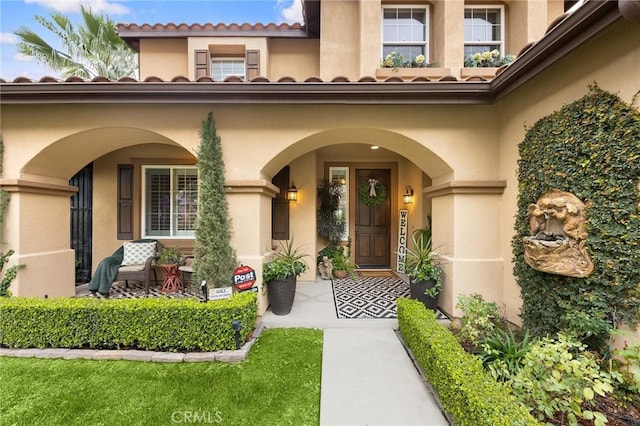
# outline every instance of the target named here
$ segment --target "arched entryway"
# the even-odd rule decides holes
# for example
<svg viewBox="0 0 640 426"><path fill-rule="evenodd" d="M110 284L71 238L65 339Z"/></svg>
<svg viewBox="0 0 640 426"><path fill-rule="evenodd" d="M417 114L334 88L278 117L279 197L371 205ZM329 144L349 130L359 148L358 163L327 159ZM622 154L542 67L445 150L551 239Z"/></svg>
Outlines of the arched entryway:
<svg viewBox="0 0 640 426"><path fill-rule="evenodd" d="M72 219L69 199L77 194L77 188L70 180L88 164L92 164L92 215L88 219L93 225L93 234L90 238L93 268L104 257L110 254L122 244L117 233L117 212L118 164L131 164L138 180L132 196L133 215L140 214L140 171L142 164L195 164L195 158L193 154L175 142L157 133L145 129L112 127L81 131L43 145L41 149L22 166L19 179L5 179L3 185L11 194L11 202L7 218L9 233L7 240L16 251L13 261L27 265L12 283L11 292L18 296L70 296L75 294L76 270L76 253L70 241ZM134 229L140 233L139 219Z"/></svg>

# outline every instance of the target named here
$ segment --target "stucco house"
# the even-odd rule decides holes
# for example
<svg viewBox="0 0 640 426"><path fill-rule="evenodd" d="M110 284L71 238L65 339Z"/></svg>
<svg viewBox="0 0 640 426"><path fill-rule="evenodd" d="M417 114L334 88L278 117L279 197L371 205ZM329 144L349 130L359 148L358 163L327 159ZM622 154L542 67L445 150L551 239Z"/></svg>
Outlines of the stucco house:
<svg viewBox="0 0 640 426"><path fill-rule="evenodd" d="M222 142L232 226L232 244L240 261L255 268L259 277L265 253L278 240L292 238L313 257L323 246L316 233L316 188L323 177L344 182L347 196L343 207L355 262L366 267L396 267L400 210L407 210L409 232L432 223L434 243L446 252L445 289L439 301L444 311L454 315L457 294L476 292L504 306L509 319L517 323L521 299L512 271L512 247L517 190L517 145L524 138L525 126L584 95L591 82L631 103L640 88L640 30L637 1L588 1L569 11L573 3L554 0L519 0L481 3L452 0L398 2L374 0L329 1L303 0L305 19L302 24L118 24L119 35L139 52L139 80L25 79L0 82L1 132L5 147L2 185L12 197L1 239L17 252L10 261L27 264L10 288L17 296L72 296L74 292L76 251L86 254L82 261L89 271L128 239L156 237L166 245L193 247L193 220L197 212L197 177L195 157L202 120L213 111ZM502 55L517 54L515 62L498 69L464 68L465 54L497 49ZM382 69L381 61L390 51L399 51L411 58L422 54L433 67ZM373 177L386 187L386 202L373 210L359 200L359 187ZM287 189L295 183L298 201L287 201ZM315 280L314 265L300 280ZM402 196L413 189L413 199L406 205ZM261 296L260 311L267 309L267 297Z"/></svg>

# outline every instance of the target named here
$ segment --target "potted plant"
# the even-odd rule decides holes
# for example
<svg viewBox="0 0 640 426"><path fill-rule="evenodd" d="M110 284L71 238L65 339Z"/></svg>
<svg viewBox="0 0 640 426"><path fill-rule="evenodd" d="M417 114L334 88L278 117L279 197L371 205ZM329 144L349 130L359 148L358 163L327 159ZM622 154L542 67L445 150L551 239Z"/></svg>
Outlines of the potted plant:
<svg viewBox="0 0 640 426"><path fill-rule="evenodd" d="M392 51L380 60L380 68L376 69L376 77L379 79L385 79L393 76L397 76L401 77L405 80L411 80L417 77L438 78L451 74L450 68L439 68L435 62L429 62L422 53L412 58L406 57L397 51Z"/></svg>
<svg viewBox="0 0 640 426"><path fill-rule="evenodd" d="M158 254L158 264L163 265L173 265L177 264L182 260L183 256L182 251L178 245L173 247L164 247Z"/></svg>
<svg viewBox="0 0 640 426"><path fill-rule="evenodd" d="M344 278L348 275L353 276L358 266L350 260L350 248L351 240L349 240L345 250L341 247L335 252L331 258L332 262L333 269L333 273L336 278Z"/></svg>
<svg viewBox="0 0 640 426"><path fill-rule="evenodd" d="M412 235L412 249L407 249L406 272L410 280L410 293L411 297L422 302L428 309L435 310L438 305L438 295L443 290L442 271L440 263L440 255L432 249L431 229L417 229Z"/></svg>
<svg viewBox="0 0 640 426"><path fill-rule="evenodd" d="M336 253L334 257L331 260L333 267L333 275L337 278L346 278L347 275L353 275L358 265L352 263L348 256L343 252L341 253Z"/></svg>
<svg viewBox="0 0 640 426"><path fill-rule="evenodd" d="M317 216L317 228L318 234L322 239L335 245L341 240L345 232L346 222L346 218L340 216L339 209L342 196L342 185L337 182L332 182L327 179L323 179L318 187L317 192L320 207Z"/></svg>
<svg viewBox="0 0 640 426"><path fill-rule="evenodd" d="M275 253L270 261L266 262L263 266L263 280L266 284L272 311L276 315L286 315L291 311L295 296L297 277L302 273L308 270L309 266L304 259L307 255L301 252L299 248L294 248L293 243L293 239L285 244L280 243L280 250Z"/></svg>

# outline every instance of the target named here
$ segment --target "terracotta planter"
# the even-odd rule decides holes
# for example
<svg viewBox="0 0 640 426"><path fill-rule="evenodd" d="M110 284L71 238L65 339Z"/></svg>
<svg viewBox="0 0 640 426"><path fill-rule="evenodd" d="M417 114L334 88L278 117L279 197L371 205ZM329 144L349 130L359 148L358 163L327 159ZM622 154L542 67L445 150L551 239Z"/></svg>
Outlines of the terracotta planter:
<svg viewBox="0 0 640 426"><path fill-rule="evenodd" d="M334 270L333 273L336 278L346 278L347 276L347 271L345 270Z"/></svg>
<svg viewBox="0 0 640 426"><path fill-rule="evenodd" d="M411 298L421 301L427 309L436 310L438 305L438 296L432 297L425 295L425 291L430 288L434 287L436 283L432 280L427 280L429 281L410 282L410 294Z"/></svg>
<svg viewBox="0 0 640 426"><path fill-rule="evenodd" d="M409 81L417 77L425 77L431 79L438 79L445 76L451 75L450 68L398 68L394 70L393 68L378 68L376 71L376 78L379 80L384 80L390 77L400 77Z"/></svg>
<svg viewBox="0 0 640 426"><path fill-rule="evenodd" d="M285 279L278 280L274 280L267 282L267 289L272 312L276 315L286 315L290 313L294 301L297 281L297 277L293 276Z"/></svg>

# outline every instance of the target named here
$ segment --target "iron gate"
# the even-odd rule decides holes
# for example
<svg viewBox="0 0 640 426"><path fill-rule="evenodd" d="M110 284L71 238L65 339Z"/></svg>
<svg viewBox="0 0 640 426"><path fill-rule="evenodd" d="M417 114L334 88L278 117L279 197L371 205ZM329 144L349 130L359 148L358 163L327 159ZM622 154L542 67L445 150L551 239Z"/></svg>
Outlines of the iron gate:
<svg viewBox="0 0 640 426"><path fill-rule="evenodd" d="M71 223L71 248L75 250L76 274L76 285L85 283L91 279L92 259L92 164L88 164L74 176L69 181L70 185L78 187L78 192L71 197L70 219Z"/></svg>

